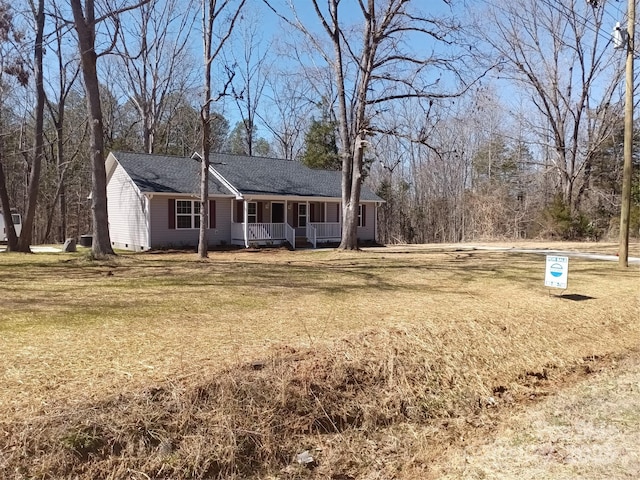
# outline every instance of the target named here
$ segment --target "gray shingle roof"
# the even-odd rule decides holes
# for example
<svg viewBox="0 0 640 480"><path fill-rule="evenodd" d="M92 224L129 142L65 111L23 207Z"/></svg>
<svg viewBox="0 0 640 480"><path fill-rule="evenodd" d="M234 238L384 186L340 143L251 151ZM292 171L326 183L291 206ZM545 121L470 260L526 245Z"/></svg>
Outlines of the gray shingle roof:
<svg viewBox="0 0 640 480"><path fill-rule="evenodd" d="M251 157L217 153L211 155L210 159L212 167L243 195L287 195L291 196L341 198L341 172L311 169L298 162L264 157ZM188 157L184 157L149 154L113 152L115 157L142 192L155 193L172 193L195 194L199 193L200 161ZM229 190L212 176L210 176L209 188L212 195L218 194L229 195ZM363 184L361 195L361 200L374 201L382 200Z"/></svg>
<svg viewBox="0 0 640 480"><path fill-rule="evenodd" d="M341 172L337 171L320 170L312 169L299 162L280 159L261 157L250 157L218 153L211 155L211 165L218 172L238 190L244 195L289 195L305 197L320 197L341 198ZM361 195L361 200L381 201L380 198L363 185Z"/></svg>
<svg viewBox="0 0 640 480"><path fill-rule="evenodd" d="M141 191L149 193L166 193L199 194L200 188L200 161L188 157L170 156L151 154L112 152L115 157ZM212 176L210 176L209 189L211 195L221 194L228 195L232 193Z"/></svg>

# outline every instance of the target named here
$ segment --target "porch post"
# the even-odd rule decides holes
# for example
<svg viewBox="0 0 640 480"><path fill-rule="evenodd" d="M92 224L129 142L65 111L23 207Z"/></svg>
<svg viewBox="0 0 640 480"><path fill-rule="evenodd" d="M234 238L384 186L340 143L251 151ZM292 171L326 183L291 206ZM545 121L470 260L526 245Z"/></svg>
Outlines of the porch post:
<svg viewBox="0 0 640 480"><path fill-rule="evenodd" d="M310 214L310 209L309 202L308 200L304 203L306 203L306 223L307 221L305 228L305 237L308 237L309 228L310 224L311 217Z"/></svg>
<svg viewBox="0 0 640 480"><path fill-rule="evenodd" d="M243 232L245 245L245 249L249 247L248 236L248 203L246 199L244 199L243 202Z"/></svg>
<svg viewBox="0 0 640 480"><path fill-rule="evenodd" d="M377 245L377 236L378 238L377 231L377 217L378 203L377 201L374 205L374 241Z"/></svg>
<svg viewBox="0 0 640 480"><path fill-rule="evenodd" d="M288 230L289 226L288 219L289 221L288 214L288 207L289 207L287 198L285 198L284 207L284 220L285 224L284 227L284 231L285 241L289 240L288 239ZM292 245L293 249L295 249L295 245ZM295 244L295 240L294 238L294 242Z"/></svg>

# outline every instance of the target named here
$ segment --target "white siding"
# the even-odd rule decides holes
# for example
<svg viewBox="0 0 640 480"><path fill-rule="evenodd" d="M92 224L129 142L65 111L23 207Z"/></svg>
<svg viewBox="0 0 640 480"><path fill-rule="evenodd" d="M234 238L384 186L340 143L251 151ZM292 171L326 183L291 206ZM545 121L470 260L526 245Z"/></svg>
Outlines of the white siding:
<svg viewBox="0 0 640 480"><path fill-rule="evenodd" d="M195 197L180 196L172 197L155 195L150 201L151 235L151 248L175 248L194 247L198 246L199 229L169 229L169 198L189 200L196 200ZM216 207L216 228L208 229L208 246L231 245L231 198L214 198Z"/></svg>
<svg viewBox="0 0 640 480"><path fill-rule="evenodd" d="M137 251L149 249L148 238L148 222L147 218L148 200L137 188L121 166L118 164L107 186L107 204L109 220L109 231L112 244L115 248L132 250Z"/></svg>

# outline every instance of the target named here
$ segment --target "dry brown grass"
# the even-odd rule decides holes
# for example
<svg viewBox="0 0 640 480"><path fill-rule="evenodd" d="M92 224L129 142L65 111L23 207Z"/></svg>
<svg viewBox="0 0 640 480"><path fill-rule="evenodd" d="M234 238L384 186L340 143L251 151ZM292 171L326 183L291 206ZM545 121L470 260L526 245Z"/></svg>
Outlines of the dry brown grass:
<svg viewBox="0 0 640 480"><path fill-rule="evenodd" d="M570 293L592 298L577 302L559 298L542 285L544 258L525 255L445 250L432 247L401 253L380 249L357 253L279 251L215 253L204 263L187 254L122 256L110 263L92 264L79 255L1 255L0 360L4 388L0 395L0 477L81 478L201 478L276 474L285 479L314 476L326 478L409 478L417 472L426 472L440 440L468 428L468 421L498 401L493 389L518 397L535 389L539 378L557 375L592 355L621 355L640 344L638 268L619 271L615 264L582 260L570 261ZM320 463L313 471L290 465L293 455L309 448Z"/></svg>
<svg viewBox="0 0 640 480"><path fill-rule="evenodd" d="M640 477L640 361L640 355L636 353L621 361L612 363L592 377L553 394L538 404L516 409L497 422L497 426L491 434L442 459L437 469L437 478L444 480L472 480L488 478L499 480L521 479L526 480L548 480L576 478L583 480L612 479L635 479Z"/></svg>

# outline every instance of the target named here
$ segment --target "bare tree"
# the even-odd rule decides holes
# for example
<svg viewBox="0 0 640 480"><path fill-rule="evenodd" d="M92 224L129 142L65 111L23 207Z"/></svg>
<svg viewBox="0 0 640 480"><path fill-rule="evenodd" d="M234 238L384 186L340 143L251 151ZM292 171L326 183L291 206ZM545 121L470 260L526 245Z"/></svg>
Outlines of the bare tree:
<svg viewBox="0 0 640 480"><path fill-rule="evenodd" d="M62 241L67 237L67 217L66 178L67 172L74 159L78 156L81 142L77 142L77 148L68 158L65 146L68 139L65 133L66 127L65 122L66 118L65 113L68 98L80 73L80 67L77 57L66 59L63 43L64 25L62 13L58 4L53 5L54 36L52 44L55 54L55 63L58 73L55 84L51 81L50 89L55 96L55 100L45 96L47 108L56 133L53 142L55 146L55 159L57 170L56 187L48 214L44 237L45 241L50 239L55 211L57 205L60 224L57 237ZM74 136L77 136L78 131L86 132L86 128L75 128Z"/></svg>
<svg viewBox="0 0 640 480"><path fill-rule="evenodd" d="M247 0L202 0L202 15L204 58L204 99L201 110L202 132L201 182L200 197L200 224L198 250L199 258L208 258L208 248L207 233L209 226L209 176L211 141L211 104L216 101L212 91L212 65L219 56L225 44L230 37L244 5ZM218 93L217 100L223 96L233 78L231 74Z"/></svg>
<svg viewBox="0 0 640 480"><path fill-rule="evenodd" d="M357 249L357 225L365 152L369 134L378 131L374 121L387 103L414 98L432 99L444 96L437 89L438 79L430 75L434 66L439 72L451 66L446 60L433 54L420 55L408 46L422 41L431 45L445 39L450 29L444 21L422 14L414 2L407 0L363 1L353 2L360 22L357 28L359 40L351 34L352 28L342 18L341 14L346 7L340 0L328 0L324 9L318 0L310 0L330 46L328 50L308 23L301 20L292 5L292 16L287 16L277 11L268 0L263 0L287 22L303 33L333 70L336 89L337 116L342 164L342 191L343 225L340 249Z"/></svg>
<svg viewBox="0 0 640 480"><path fill-rule="evenodd" d="M96 24L94 0L86 0L83 6L81 0L70 0L74 19L74 25L77 33L83 76L87 99L87 107L90 124L90 156L92 167L92 191L91 200L93 240L92 245L92 255L98 259L110 255L114 255L110 240L108 224L106 185L106 175L104 151L103 122L96 63L97 57L95 46Z"/></svg>
<svg viewBox="0 0 640 480"><path fill-rule="evenodd" d="M184 94L193 84L193 73L195 69L190 60L189 41L195 18L194 1L167 0L163 1L153 0L129 14L126 23L123 18L116 46L117 57L123 67L116 79L123 82L122 88L133 102L141 120L144 151L152 154L156 146L156 136L159 122L170 117L181 101L179 93Z"/></svg>
<svg viewBox="0 0 640 480"><path fill-rule="evenodd" d="M30 1L30 5L35 23L34 64L34 78L36 90L35 121L33 147L34 154L30 167L30 172L28 188L28 199L27 206L23 221L22 230L17 243L17 250L23 252L30 252L35 215L38 197L41 167L44 154L44 116L45 96L43 82L43 44L45 19L44 0L39 0L37 7Z"/></svg>
<svg viewBox="0 0 640 480"><path fill-rule="evenodd" d="M482 16L491 24L481 24L478 35L490 46L490 56L500 55L506 65L500 76L522 88L530 100L531 108L545 120L542 124L530 122L531 133L537 135L539 144L547 145L553 154L549 159L556 174L558 187L563 201L572 214L578 211L589 184L594 153L611 132L614 117L618 112L614 96L623 70L614 55L606 36L599 34L603 25L604 5L592 6L586 1L553 2L530 0L492 2Z"/></svg>
<svg viewBox="0 0 640 480"><path fill-rule="evenodd" d="M274 139L273 145L276 156L289 160L295 160L300 156L303 149L304 131L308 122L313 102L309 100L310 86L302 75L272 70L267 75L268 92L266 96L271 106L256 113L262 122L271 133Z"/></svg>
<svg viewBox="0 0 640 480"><path fill-rule="evenodd" d="M18 241L11 213L11 201L7 185L4 166L5 162L5 129L4 107L8 103L6 97L11 88L10 81L15 79L20 86L27 87L29 79L29 74L20 52L24 38L24 34L14 23L13 13L10 5L3 0L0 0L0 46L0 207L2 211L7 237L7 250L12 251L18 250Z"/></svg>
<svg viewBox="0 0 640 480"><path fill-rule="evenodd" d="M104 145L103 118L100 97L99 83L97 75L97 55L95 46L96 34L96 24L108 18L116 19L118 14L146 4L150 0L143 0L133 5L109 12L101 18L96 18L94 0L85 0L84 4L79 0L70 0L74 21L74 27L77 33L82 70L87 99L87 108L90 125L90 155L92 167L92 189L91 200L93 240L92 249L93 258L102 258L114 254L110 239L108 223Z"/></svg>
<svg viewBox="0 0 640 480"><path fill-rule="evenodd" d="M39 0L37 8L31 1L29 5L35 24L35 38L33 46L33 55L34 61L33 68L36 91L35 126L32 148L33 156L29 156L26 149L24 151L27 162L29 177L27 184L27 204L23 222L22 231L16 242L15 231L11 217L11 212L4 173L4 169L0 168L0 199L2 203L4 219L8 230L9 249L24 252L30 252L40 179L40 174L44 149L43 145L44 103L44 93L42 68L44 25L44 0ZM2 3L0 7L2 42L12 44L13 51L8 61L3 58L2 71L17 78L22 85L26 86L28 81L28 74L25 67L25 61L15 54L15 45L22 43L23 34L16 29L13 24L13 16L8 5Z"/></svg>
<svg viewBox="0 0 640 480"><path fill-rule="evenodd" d="M267 80L267 53L271 46L265 43L261 33L261 24L256 16L247 17L245 16L240 35L241 46L232 50L231 57L232 61L227 63L232 65L236 74L232 83L232 96L241 117L244 141L247 156L252 156L256 154L254 144L256 139L257 127L256 118L259 105Z"/></svg>
<svg viewBox="0 0 640 480"><path fill-rule="evenodd" d="M20 236L18 240L17 250L23 252L30 252L36 207L37 206L41 167L44 154L44 115L45 97L43 81L43 55L44 27L45 23L44 0L39 0L37 8L31 0L30 5L35 23L34 62L34 78L36 91L35 119L33 149L34 154L30 168L28 191L28 201Z"/></svg>

